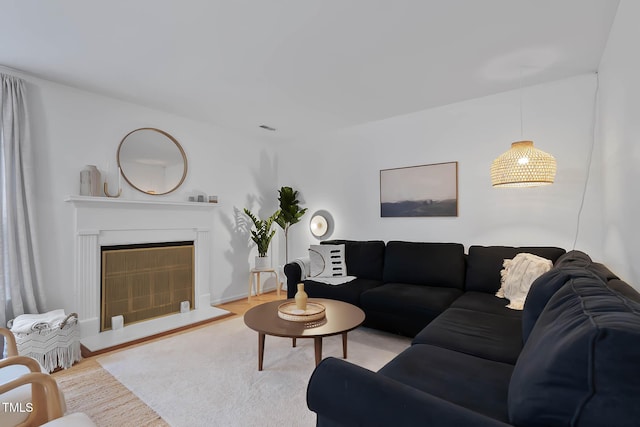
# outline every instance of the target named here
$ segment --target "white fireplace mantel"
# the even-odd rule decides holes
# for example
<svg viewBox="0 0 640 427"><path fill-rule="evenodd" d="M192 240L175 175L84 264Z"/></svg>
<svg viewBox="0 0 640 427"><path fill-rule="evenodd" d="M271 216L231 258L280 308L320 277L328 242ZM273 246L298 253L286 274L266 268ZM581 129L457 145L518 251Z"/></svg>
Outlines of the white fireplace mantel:
<svg viewBox="0 0 640 427"><path fill-rule="evenodd" d="M94 338L99 335L109 334L109 332L100 333L100 260L101 247L110 245L180 241L193 241L195 250L195 287L194 312L211 309L210 301L212 237L213 217L212 209L219 205L214 203L170 201L161 199L155 200L127 200L118 198L75 196L68 196L65 201L73 204L75 213L75 244L74 309L79 315L81 338ZM133 325L139 330L146 322ZM149 336L158 331L149 330Z"/></svg>
<svg viewBox="0 0 640 427"><path fill-rule="evenodd" d="M168 200L158 199L160 200L141 200L117 198L88 196L74 196L72 195L65 198L65 202L71 202L78 206L99 206L106 207L119 205L140 206L166 206L181 207L187 209L210 209L218 206L218 203L195 202L191 202Z"/></svg>

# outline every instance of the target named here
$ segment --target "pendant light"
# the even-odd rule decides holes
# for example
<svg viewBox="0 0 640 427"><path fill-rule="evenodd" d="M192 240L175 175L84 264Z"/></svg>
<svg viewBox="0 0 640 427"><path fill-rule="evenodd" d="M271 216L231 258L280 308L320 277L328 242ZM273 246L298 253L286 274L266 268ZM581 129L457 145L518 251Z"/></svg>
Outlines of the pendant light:
<svg viewBox="0 0 640 427"><path fill-rule="evenodd" d="M512 143L511 148L494 160L491 166L491 179L493 187L530 187L553 184L556 172L556 161L553 156L541 150L535 148L532 141L518 141Z"/></svg>
<svg viewBox="0 0 640 427"><path fill-rule="evenodd" d="M553 184L556 172L556 160L552 155L534 147L533 141L524 140L511 143L511 148L493 161L491 167L491 179L493 187L530 187ZM522 81L521 77L520 90L520 109L521 137L523 133L523 122Z"/></svg>

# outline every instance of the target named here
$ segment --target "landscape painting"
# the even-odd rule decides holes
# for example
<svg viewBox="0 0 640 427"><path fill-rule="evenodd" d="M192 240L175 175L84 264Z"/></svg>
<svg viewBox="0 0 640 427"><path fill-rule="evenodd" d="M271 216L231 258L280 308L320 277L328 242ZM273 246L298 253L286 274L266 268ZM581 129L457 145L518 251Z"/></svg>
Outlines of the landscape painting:
<svg viewBox="0 0 640 427"><path fill-rule="evenodd" d="M458 162L444 163L380 170L380 195L381 217L453 217L458 216L458 187L457 183L458 169Z"/></svg>

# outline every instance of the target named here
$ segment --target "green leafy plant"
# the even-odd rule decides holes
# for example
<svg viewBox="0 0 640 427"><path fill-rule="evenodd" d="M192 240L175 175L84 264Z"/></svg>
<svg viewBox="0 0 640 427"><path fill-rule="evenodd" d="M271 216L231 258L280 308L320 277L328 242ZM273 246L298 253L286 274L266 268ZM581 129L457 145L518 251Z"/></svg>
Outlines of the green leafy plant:
<svg viewBox="0 0 640 427"><path fill-rule="evenodd" d="M270 243L276 231L272 229L273 223L279 215L279 211L277 211L267 219L263 220L260 219L245 207L244 212L252 221L254 225L254 229L251 230L251 238L256 244L259 256L264 258L267 254Z"/></svg>
<svg viewBox="0 0 640 427"><path fill-rule="evenodd" d="M298 192L291 187L283 186L279 191L279 213L276 219L276 223L284 230L285 238L285 259L288 264L288 232L290 227L295 224L298 223L307 210L307 208L300 208L298 198L297 200Z"/></svg>

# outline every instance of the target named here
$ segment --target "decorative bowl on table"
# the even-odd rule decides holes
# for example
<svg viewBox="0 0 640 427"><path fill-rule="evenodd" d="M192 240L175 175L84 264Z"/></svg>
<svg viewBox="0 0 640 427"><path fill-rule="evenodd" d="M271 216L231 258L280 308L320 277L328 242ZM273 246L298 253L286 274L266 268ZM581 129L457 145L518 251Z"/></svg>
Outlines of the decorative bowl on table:
<svg viewBox="0 0 640 427"><path fill-rule="evenodd" d="M322 304L313 302L308 302L305 310L298 309L295 302L287 302L278 306L278 316L285 320L297 322L313 322L324 318L326 309Z"/></svg>

